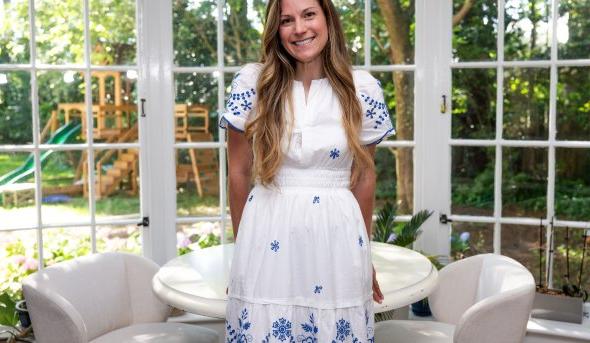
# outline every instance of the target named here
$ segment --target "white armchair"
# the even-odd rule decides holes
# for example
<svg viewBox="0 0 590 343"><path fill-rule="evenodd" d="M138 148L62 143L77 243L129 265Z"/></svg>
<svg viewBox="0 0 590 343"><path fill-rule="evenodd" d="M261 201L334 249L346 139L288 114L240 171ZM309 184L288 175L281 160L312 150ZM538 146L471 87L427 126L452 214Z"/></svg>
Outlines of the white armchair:
<svg viewBox="0 0 590 343"><path fill-rule="evenodd" d="M505 256L492 254L484 254L467 258L450 264L439 271L437 286L428 299L431 310L436 321L388 321L380 322L375 325L375 341L379 343L410 342L414 343L439 342L471 343L475 342L482 343L514 343L523 341L535 293L535 282L530 272L518 262Z"/></svg>
<svg viewBox="0 0 590 343"><path fill-rule="evenodd" d="M36 338L37 343L77 343L170 342L181 343L188 342L217 343L220 339L215 331L187 324L165 322L169 313L169 307L158 300L153 293L151 286L152 279L159 267L148 259L135 255L119 253L105 253L86 256L54 265L29 276L23 280L23 290Z"/></svg>

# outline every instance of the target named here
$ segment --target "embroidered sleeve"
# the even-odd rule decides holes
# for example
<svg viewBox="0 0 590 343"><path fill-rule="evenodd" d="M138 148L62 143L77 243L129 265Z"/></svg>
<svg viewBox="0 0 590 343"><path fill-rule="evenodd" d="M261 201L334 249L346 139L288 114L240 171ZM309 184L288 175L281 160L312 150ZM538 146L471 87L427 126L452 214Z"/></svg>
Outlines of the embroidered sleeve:
<svg viewBox="0 0 590 343"><path fill-rule="evenodd" d="M363 123L360 135L360 140L363 145L369 145L376 144L395 133L389 113L387 105L384 100L383 92L378 80L373 77L369 74L365 72L364 82L360 83L358 87L359 99L363 113Z"/></svg>
<svg viewBox="0 0 590 343"><path fill-rule="evenodd" d="M247 121L254 107L256 98L257 66L252 64L248 64L241 69L234 77L232 82L230 95L228 97L224 112L220 115L219 126L226 130L228 126L243 133Z"/></svg>

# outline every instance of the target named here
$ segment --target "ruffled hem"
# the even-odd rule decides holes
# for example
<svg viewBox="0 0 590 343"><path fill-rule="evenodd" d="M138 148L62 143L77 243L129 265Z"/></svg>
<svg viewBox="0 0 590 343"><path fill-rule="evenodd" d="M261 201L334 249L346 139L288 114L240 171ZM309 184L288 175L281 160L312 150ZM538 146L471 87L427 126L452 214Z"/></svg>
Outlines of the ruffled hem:
<svg viewBox="0 0 590 343"><path fill-rule="evenodd" d="M328 342L357 343L374 343L374 320L372 299L361 306L329 310L324 310L310 307L291 305L261 304L247 302L230 297L227 308L226 319L225 342L260 342L264 343L275 342L288 343L301 342L307 343Z"/></svg>

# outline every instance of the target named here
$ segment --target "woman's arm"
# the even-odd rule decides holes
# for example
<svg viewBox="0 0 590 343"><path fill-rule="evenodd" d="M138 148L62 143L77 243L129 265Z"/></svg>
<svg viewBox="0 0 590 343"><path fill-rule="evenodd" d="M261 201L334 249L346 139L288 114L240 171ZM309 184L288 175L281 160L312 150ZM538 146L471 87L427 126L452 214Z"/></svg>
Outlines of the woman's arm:
<svg viewBox="0 0 590 343"><path fill-rule="evenodd" d="M372 223L372 219L376 181L376 175L374 171L366 171L362 173L356 185L351 190L357 201L360 207L369 239L371 239L372 232L371 227ZM367 147L372 159L374 159L376 145L371 145Z"/></svg>
<svg viewBox="0 0 590 343"><path fill-rule="evenodd" d="M237 236L240 221L250 188L250 183L253 154L249 143L244 134L236 130L228 128L228 167L229 201L234 239L234 242Z"/></svg>

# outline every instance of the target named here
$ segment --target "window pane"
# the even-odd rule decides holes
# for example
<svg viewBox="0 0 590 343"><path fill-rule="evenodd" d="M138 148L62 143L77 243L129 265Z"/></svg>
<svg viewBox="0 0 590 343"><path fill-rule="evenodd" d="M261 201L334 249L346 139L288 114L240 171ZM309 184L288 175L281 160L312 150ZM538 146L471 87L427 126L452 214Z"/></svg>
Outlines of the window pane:
<svg viewBox="0 0 590 343"><path fill-rule="evenodd" d="M506 1L505 6L505 60L529 60L550 59L551 34L549 29L551 25L550 17L551 5L551 0L536 0L534 1Z"/></svg>
<svg viewBox="0 0 590 343"><path fill-rule="evenodd" d="M375 65L402 64L410 64L414 63L415 32L415 0L409 0L400 2L400 12L396 11L394 2L390 1L372 1L371 11L372 9L371 26L372 30L371 37L371 63ZM391 36L388 32L395 32L396 36Z"/></svg>
<svg viewBox="0 0 590 343"><path fill-rule="evenodd" d="M31 144L33 140L32 131L32 116L30 90L30 74L27 72L8 72L0 71L0 144Z"/></svg>
<svg viewBox="0 0 590 343"><path fill-rule="evenodd" d="M451 255L454 260L485 253L493 253L493 246L494 224L473 223L466 223L458 222L452 224L451 245Z"/></svg>
<svg viewBox="0 0 590 343"><path fill-rule="evenodd" d="M75 258L87 255L91 253L91 245L90 228L86 227L71 227L67 228L43 229L43 262L44 266L48 266Z"/></svg>
<svg viewBox="0 0 590 343"><path fill-rule="evenodd" d="M88 200L83 196L84 168L87 161L85 151L58 151L46 150L41 152L41 156L43 161L42 178L42 220L44 224L81 223L90 222L88 204Z"/></svg>
<svg viewBox="0 0 590 343"><path fill-rule="evenodd" d="M394 203L397 207L396 215L404 215L413 213L413 150L410 148L390 148L378 147L376 151L375 161L377 177L377 183L375 192L376 196L375 209L381 208L387 201ZM401 163L402 159L406 163Z"/></svg>
<svg viewBox="0 0 590 343"><path fill-rule="evenodd" d="M590 221L590 172L590 149L574 149L556 148L556 172L555 195L555 212L557 217L561 220L573 220Z"/></svg>
<svg viewBox="0 0 590 343"><path fill-rule="evenodd" d="M205 216L220 215L219 198L219 168L218 149L178 149L176 152L177 212L177 216Z"/></svg>
<svg viewBox="0 0 590 343"><path fill-rule="evenodd" d="M36 14L36 25L37 59L39 63L54 64L62 64L71 63L82 64L84 61L84 31L82 1L66 1L36 0L35 4Z"/></svg>
<svg viewBox="0 0 590 343"><path fill-rule="evenodd" d="M138 117L137 96L137 72L130 70L126 72L112 71L96 71L92 72L93 104L93 136L95 141L104 142L137 142L138 138L137 115ZM86 116L83 116L82 123L82 132L84 136L86 132Z"/></svg>
<svg viewBox="0 0 590 343"><path fill-rule="evenodd" d="M203 142L216 141L218 138L218 86L217 78L210 74L203 74L193 73L191 74L175 74L175 80L176 102L174 112L175 118L176 142Z"/></svg>
<svg viewBox="0 0 590 343"><path fill-rule="evenodd" d="M260 40L263 28L262 24L265 12L265 3L260 1L227 0L225 4L224 13L224 33L225 63L231 66L242 65L251 62L255 62L259 60L260 50Z"/></svg>
<svg viewBox="0 0 590 343"><path fill-rule="evenodd" d="M135 4L135 0L90 0L90 25L91 63L95 65L133 65L136 61L136 33Z"/></svg>
<svg viewBox="0 0 590 343"><path fill-rule="evenodd" d="M85 122L86 108L84 101L84 96L85 90L83 73L71 71L62 72L58 71L52 72L39 72L38 77L40 125L40 142L47 144L57 144L82 143L86 140L85 133L82 129L82 122Z"/></svg>
<svg viewBox="0 0 590 343"><path fill-rule="evenodd" d="M121 226L115 225L96 226L97 252L123 252L137 254L141 254L141 230L136 225L132 224L133 225L125 225Z"/></svg>
<svg viewBox="0 0 590 343"><path fill-rule="evenodd" d="M206 66L217 65L217 1L213 0L203 0L199 1L189 0L173 1L173 37L174 59L176 65L183 66Z"/></svg>
<svg viewBox="0 0 590 343"><path fill-rule="evenodd" d="M30 29L28 17L29 9L28 0L15 0L11 1L4 1L0 8L0 18L4 18L0 24L0 64L17 63L28 63L30 58L29 47L29 33Z"/></svg>
<svg viewBox="0 0 590 343"><path fill-rule="evenodd" d="M15 153L0 153L0 199L1 203L0 212L0 229L20 227L35 227L37 224L37 212L35 206L34 160L33 154L22 152Z"/></svg>
<svg viewBox="0 0 590 343"><path fill-rule="evenodd" d="M531 217L538 218L546 216L547 171L547 148L503 148L503 161L502 200L503 204L502 209L502 215L510 217Z"/></svg>
<svg viewBox="0 0 590 343"><path fill-rule="evenodd" d="M355 1L345 0L334 0L333 2L338 12L341 23L344 31L346 42L350 56L352 65L364 65L364 9L365 7L364 0Z"/></svg>
<svg viewBox="0 0 590 343"><path fill-rule="evenodd" d="M501 232L501 253L516 260L525 266L532 274L537 284L539 284L539 278L542 273L543 277L543 283L546 276L545 269L545 251L539 252L539 236L543 235L544 248L546 245L546 228L543 226L541 227L517 225L502 225ZM542 261L539 260L541 256Z"/></svg>
<svg viewBox="0 0 590 343"><path fill-rule="evenodd" d="M590 68L586 67L566 67L558 69L557 104L557 138L561 140L590 140L590 94L588 91L590 88Z"/></svg>
<svg viewBox="0 0 590 343"><path fill-rule="evenodd" d="M139 162L139 151L136 149L106 149L95 151L95 182L96 212L97 220L103 220L139 218L140 214L139 185L140 187ZM85 185L85 192L87 192L87 185Z"/></svg>
<svg viewBox="0 0 590 343"><path fill-rule="evenodd" d="M590 32L590 23L588 19L590 16L590 2L587 0L582 1L578 0L560 0L559 5L559 15L557 27L558 53L560 59L585 59L590 57L590 37L587 33Z"/></svg>
<svg viewBox="0 0 590 343"><path fill-rule="evenodd" d="M177 225L177 244L178 254L181 255L188 253L192 251L198 250L221 244L221 237L220 222L198 222L200 223L188 224L181 224Z"/></svg>
<svg viewBox="0 0 590 343"><path fill-rule="evenodd" d="M514 68L512 69L506 69L504 73L504 106L503 137L507 139L547 139L548 135L549 91L549 69L532 69Z"/></svg>
<svg viewBox="0 0 590 343"><path fill-rule="evenodd" d="M24 277L37 271L38 267L37 234L37 230L11 231L0 232L0 293L5 292L9 294L13 299L17 298L22 299L22 288L21 281Z"/></svg>
<svg viewBox="0 0 590 343"><path fill-rule="evenodd" d="M496 92L497 86L495 69L455 69L453 70L452 113L452 137L464 139L494 139L496 135Z"/></svg>
<svg viewBox="0 0 590 343"><path fill-rule="evenodd" d="M588 237L584 238L584 233L585 229L574 228L555 227L555 244L553 277L554 287L560 289L566 284L566 277L568 273L568 257L569 259L569 281L573 284L577 286L581 279L581 289L590 290L590 276L587 270L587 257L588 251L586 251L586 258L584 262L584 269L580 276L580 266L582 259L582 253L585 239L587 240L586 247L590 246L590 232L588 232Z"/></svg>
<svg viewBox="0 0 590 343"><path fill-rule="evenodd" d="M496 60L497 56L496 48L497 36L497 1L493 0L488 0L473 2L469 2L462 0L453 0L453 7L454 16L453 25L453 55L455 60L460 61L473 61Z"/></svg>
<svg viewBox="0 0 590 343"><path fill-rule="evenodd" d="M385 72L383 73L374 73L373 76L379 81L384 93L385 102L387 106L391 120L396 130L396 134L388 138L388 140L413 140L414 118L414 72L397 72L389 73Z"/></svg>
<svg viewBox="0 0 590 343"><path fill-rule="evenodd" d="M494 209L494 181L495 147L452 147L452 214L479 215L492 216Z"/></svg>

